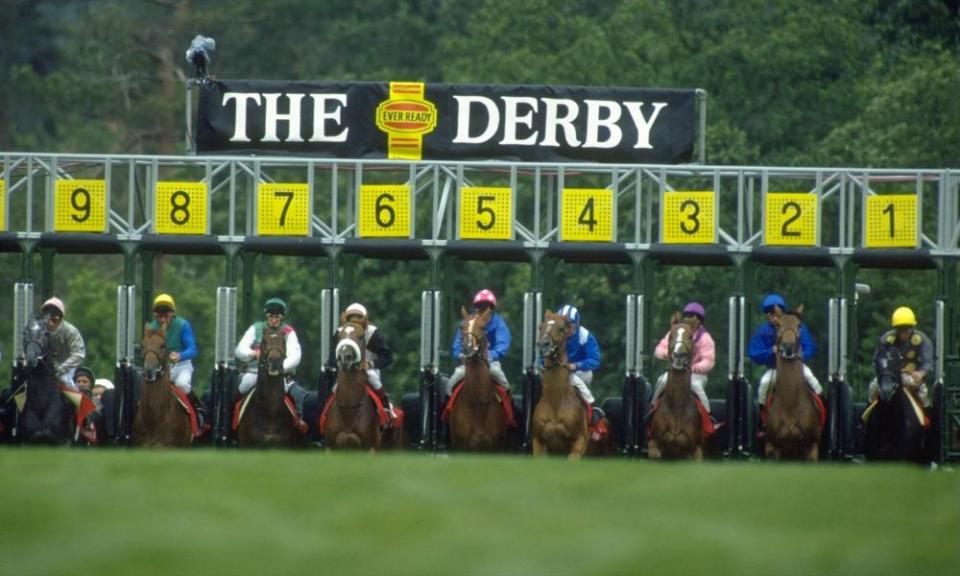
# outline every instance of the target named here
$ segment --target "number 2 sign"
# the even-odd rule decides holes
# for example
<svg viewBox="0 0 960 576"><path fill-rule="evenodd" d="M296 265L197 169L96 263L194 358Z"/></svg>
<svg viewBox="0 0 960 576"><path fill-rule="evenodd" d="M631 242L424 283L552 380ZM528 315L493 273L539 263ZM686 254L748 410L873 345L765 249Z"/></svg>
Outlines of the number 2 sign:
<svg viewBox="0 0 960 576"><path fill-rule="evenodd" d="M819 220L817 195L812 193L768 193L765 198L764 244L774 246L815 246L819 244Z"/></svg>

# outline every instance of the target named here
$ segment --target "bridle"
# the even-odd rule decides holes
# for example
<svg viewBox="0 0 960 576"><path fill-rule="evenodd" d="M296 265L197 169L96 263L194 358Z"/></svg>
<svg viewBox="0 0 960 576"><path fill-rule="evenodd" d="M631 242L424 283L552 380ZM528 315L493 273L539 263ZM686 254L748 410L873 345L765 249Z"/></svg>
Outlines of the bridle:
<svg viewBox="0 0 960 576"><path fill-rule="evenodd" d="M792 360L799 357L800 343L800 333L798 328L784 328L778 324L777 335L777 348L779 356L785 360ZM793 334L794 338L793 343L793 350L788 349L789 343L783 342L783 337L788 334Z"/></svg>
<svg viewBox="0 0 960 576"><path fill-rule="evenodd" d="M144 379L149 382L155 381L169 369L166 360L166 350L165 346L162 346L159 351L148 349L143 350ZM151 378L150 373L151 372L146 369L148 357L155 358L158 366Z"/></svg>
<svg viewBox="0 0 960 576"><path fill-rule="evenodd" d="M670 355L671 369L678 372L683 372L688 371L690 367L691 357L690 353L692 346L687 344L684 337L685 331L692 329L687 325L682 323L673 327L671 333L671 344Z"/></svg>
<svg viewBox="0 0 960 576"><path fill-rule="evenodd" d="M550 319L541 324L541 331L538 340L539 351L545 367L552 367L561 364L561 345L563 341L564 333L564 323L553 319ZM559 334L559 338L555 337Z"/></svg>
<svg viewBox="0 0 960 576"><path fill-rule="evenodd" d="M486 333L481 329L477 335L476 325L476 315L474 315L464 321L462 332L462 342L461 355L464 360L477 360L479 355L479 360L488 363L486 356L483 352L486 350ZM464 353L463 350L472 350L468 353ZM467 348L466 344L471 344L470 348Z"/></svg>

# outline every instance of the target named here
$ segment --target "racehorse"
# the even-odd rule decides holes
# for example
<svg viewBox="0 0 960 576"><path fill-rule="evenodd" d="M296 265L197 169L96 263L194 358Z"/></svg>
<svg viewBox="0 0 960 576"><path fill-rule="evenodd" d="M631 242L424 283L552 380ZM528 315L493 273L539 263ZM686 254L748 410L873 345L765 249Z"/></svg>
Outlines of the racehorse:
<svg viewBox="0 0 960 576"><path fill-rule="evenodd" d="M454 404L449 417L451 445L454 450L482 451L495 451L504 448L507 440L507 416L490 374L485 327L492 316L492 310L488 309L481 313L468 314L465 308L461 307L462 324L461 329L462 357L465 367L465 374L458 398Z"/></svg>
<svg viewBox="0 0 960 576"><path fill-rule="evenodd" d="M366 319L358 321L347 321L344 315L337 333L337 342L335 353L338 370L335 390L327 416L324 435L327 446L333 449L366 449L374 452L382 449L383 441L376 406L368 391L368 386L365 337L367 325Z"/></svg>
<svg viewBox="0 0 960 576"><path fill-rule="evenodd" d="M193 437L190 416L180 404L172 391L166 347L166 332L164 327L154 331L147 322L142 344L143 364L143 378L139 400L133 424L132 441L135 446L160 447L186 447L191 445Z"/></svg>
<svg viewBox="0 0 960 576"><path fill-rule="evenodd" d="M818 461L821 435L820 414L817 405L805 380L800 338L803 304L794 311L784 311L776 306L774 322L777 329L777 339L775 348L776 362L776 377L769 390L770 397L766 410L766 455L773 458L804 459L808 461Z"/></svg>
<svg viewBox="0 0 960 576"><path fill-rule="evenodd" d="M299 437L293 418L285 403L285 388L283 364L286 354L286 335L280 330L268 326L264 329L259 348L258 374L256 386L249 392L250 396L237 431L239 445L243 447L253 446L262 447L287 447L296 445Z"/></svg>
<svg viewBox="0 0 960 576"><path fill-rule="evenodd" d="M74 428L74 417L71 405L63 396L59 388L49 348L50 334L45 321L36 317L24 328L23 336L24 363L23 368L26 374L26 400L19 418L18 435L24 442L44 444L61 444L71 441Z"/></svg>
<svg viewBox="0 0 960 576"><path fill-rule="evenodd" d="M871 460L903 460L921 462L925 460L924 444L926 431L923 423L926 417L917 398L908 397L909 393L902 384L904 360L898 348L892 345L885 345L875 360L874 366L880 395L864 412L865 426L865 456Z"/></svg>
<svg viewBox="0 0 960 576"><path fill-rule="evenodd" d="M670 364L665 387L658 405L653 413L650 428L650 438L648 442L648 455L650 459L660 459L691 458L697 461L702 461L705 439L703 421L697 405L691 383L691 363L694 346L693 338L694 332L691 326L682 320L679 313L675 313L671 320L671 328L668 338L668 357Z"/></svg>
<svg viewBox="0 0 960 576"><path fill-rule="evenodd" d="M537 343L543 361L542 382L542 396L534 411L533 418L532 449L535 457L551 454L566 454L572 460L577 460L587 451L589 438L585 405L570 383L566 346L566 337L563 317L548 310L545 314L544 322L540 324Z"/></svg>

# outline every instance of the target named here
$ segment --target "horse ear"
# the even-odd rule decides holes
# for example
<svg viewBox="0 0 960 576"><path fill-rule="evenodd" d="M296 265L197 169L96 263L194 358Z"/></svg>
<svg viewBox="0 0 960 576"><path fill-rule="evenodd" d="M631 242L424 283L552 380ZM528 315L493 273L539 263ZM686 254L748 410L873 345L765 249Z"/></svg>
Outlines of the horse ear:
<svg viewBox="0 0 960 576"><path fill-rule="evenodd" d="M492 316L493 312L492 308L488 308L482 312L480 316L483 319L484 323L488 322Z"/></svg>
<svg viewBox="0 0 960 576"><path fill-rule="evenodd" d="M681 312L674 312L672 316L671 317L671 325L674 325L682 321L682 317L680 313Z"/></svg>
<svg viewBox="0 0 960 576"><path fill-rule="evenodd" d="M783 314L783 310L781 309L779 305L775 305L774 307L775 317L779 317Z"/></svg>
<svg viewBox="0 0 960 576"><path fill-rule="evenodd" d="M804 304L800 304L795 311L798 316L802 316L804 307Z"/></svg>
<svg viewBox="0 0 960 576"><path fill-rule="evenodd" d="M463 319L468 319L469 315L466 309L462 304L461 307L460 312Z"/></svg>

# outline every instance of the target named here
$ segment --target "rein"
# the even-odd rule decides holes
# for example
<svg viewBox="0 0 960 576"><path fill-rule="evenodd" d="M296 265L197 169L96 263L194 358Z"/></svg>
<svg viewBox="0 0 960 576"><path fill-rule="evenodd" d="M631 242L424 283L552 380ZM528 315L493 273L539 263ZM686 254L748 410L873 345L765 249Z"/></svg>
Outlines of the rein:
<svg viewBox="0 0 960 576"><path fill-rule="evenodd" d="M147 381L154 381L160 376L166 372L168 368L167 364L164 360L163 356L159 353L151 350L143 351L144 363L146 365L146 360L149 355L153 355L157 360L159 366L156 373L156 378Z"/></svg>

